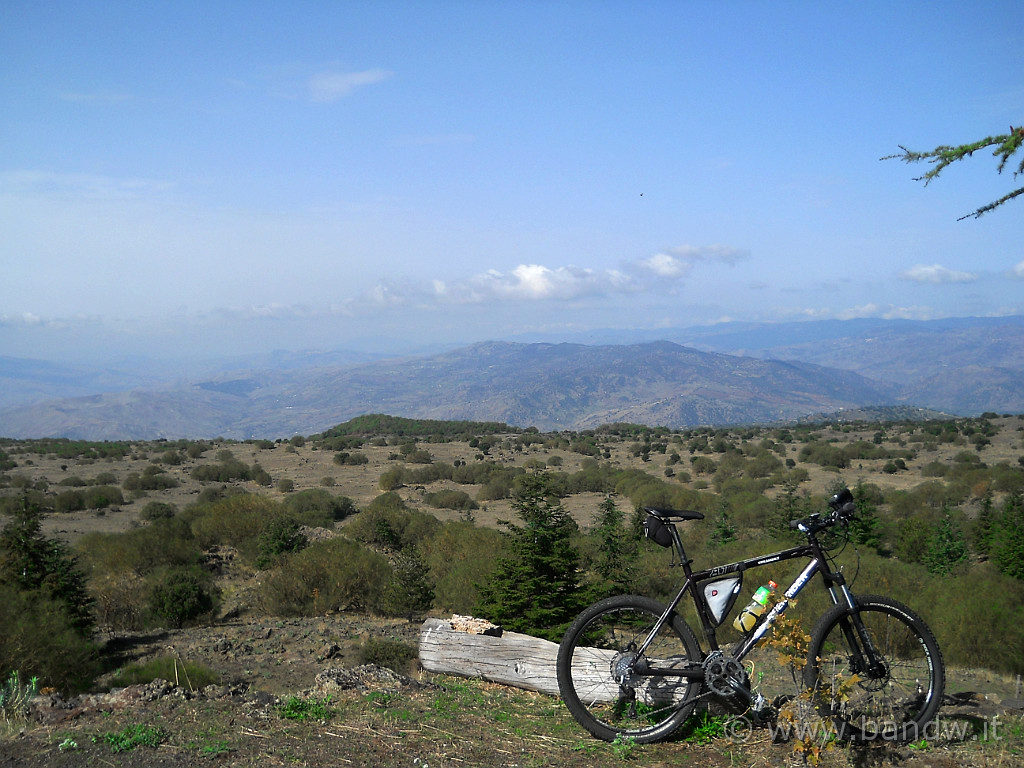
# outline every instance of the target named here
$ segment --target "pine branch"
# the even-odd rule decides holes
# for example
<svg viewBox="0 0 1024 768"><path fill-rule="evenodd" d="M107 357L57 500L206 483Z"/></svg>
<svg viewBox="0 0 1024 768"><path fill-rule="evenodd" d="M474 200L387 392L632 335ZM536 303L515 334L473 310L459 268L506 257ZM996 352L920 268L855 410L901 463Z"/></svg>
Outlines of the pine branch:
<svg viewBox="0 0 1024 768"><path fill-rule="evenodd" d="M997 172L1001 174L1010 158L1024 145L1024 127L1015 128L1011 126L1008 134L987 137L979 141L957 146L942 145L926 152L914 151L900 145L901 153L883 157L882 160L898 159L908 163L927 162L935 166L924 175L914 178L915 181L923 181L925 186L940 175L949 165L972 156L974 152L994 146L993 156L999 158ZM958 218L960 220L973 217L978 218L985 213L1024 193L1024 187L1010 193L997 200L979 208L974 212ZM1014 172L1014 177L1024 172L1024 158Z"/></svg>
<svg viewBox="0 0 1024 768"><path fill-rule="evenodd" d="M1024 187L1021 187L997 200L978 209L974 212L957 218L958 221L968 218L980 218L983 214L1024 193Z"/></svg>

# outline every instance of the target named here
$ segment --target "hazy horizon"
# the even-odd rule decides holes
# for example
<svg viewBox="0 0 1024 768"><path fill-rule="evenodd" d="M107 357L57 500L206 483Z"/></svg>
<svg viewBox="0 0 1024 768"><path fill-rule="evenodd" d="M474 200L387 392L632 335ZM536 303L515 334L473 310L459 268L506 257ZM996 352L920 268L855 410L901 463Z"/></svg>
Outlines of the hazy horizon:
<svg viewBox="0 0 1024 768"><path fill-rule="evenodd" d="M167 361L316 349L406 352L530 334L575 334L602 329L678 329L721 322L1024 315L1024 203L1015 200L977 220L956 220L1016 186L985 149L926 187L913 179L928 169L880 159L904 146L919 150L980 139L1022 123L1024 32L1009 23L1017 8L1011 3L864 3L854 7L813 4L370 2L292 4L213 2L199 9L165 1L125 7L13 1L4 10L0 178L0 356L83 362L138 356Z"/></svg>

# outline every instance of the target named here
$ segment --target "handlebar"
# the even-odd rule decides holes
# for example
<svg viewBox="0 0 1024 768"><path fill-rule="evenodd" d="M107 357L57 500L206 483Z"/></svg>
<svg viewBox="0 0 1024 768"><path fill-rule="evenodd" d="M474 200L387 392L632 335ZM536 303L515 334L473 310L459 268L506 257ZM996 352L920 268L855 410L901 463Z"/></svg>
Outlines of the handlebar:
<svg viewBox="0 0 1024 768"><path fill-rule="evenodd" d="M799 530L804 533L810 535L839 523L848 522L855 516L856 508L854 497L848 488L844 488L833 496L828 503L833 512L822 518L819 512L801 520L794 520L790 522L790 527L795 530Z"/></svg>

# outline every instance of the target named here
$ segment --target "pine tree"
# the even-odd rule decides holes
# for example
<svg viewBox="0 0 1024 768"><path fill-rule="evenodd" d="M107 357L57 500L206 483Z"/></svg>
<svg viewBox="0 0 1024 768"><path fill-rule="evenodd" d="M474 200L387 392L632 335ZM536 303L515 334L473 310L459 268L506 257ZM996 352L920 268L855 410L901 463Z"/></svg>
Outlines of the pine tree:
<svg viewBox="0 0 1024 768"><path fill-rule="evenodd" d="M771 535L777 538L785 540L794 538L795 534L790 526L791 521L805 517L805 506L806 500L798 494L799 484L793 481L787 481L783 484L782 491L774 500L773 507L766 520L766 528Z"/></svg>
<svg viewBox="0 0 1024 768"><path fill-rule="evenodd" d="M632 579L633 569L632 563L636 552L636 540L630 536L623 524L625 515L616 505L612 497L608 495L599 507L592 534L598 539L598 553L593 567L600 580L594 599L627 592Z"/></svg>
<svg viewBox="0 0 1024 768"><path fill-rule="evenodd" d="M411 622L419 615L429 610L433 603L435 596L434 588L429 576L429 570L416 546L412 545L395 554L393 560L393 578L385 590L382 599L384 610L391 615L402 616Z"/></svg>
<svg viewBox="0 0 1024 768"><path fill-rule="evenodd" d="M546 474L524 475L511 503L525 525L502 521L508 542L507 554L500 558L488 582L480 587L475 613L508 629L557 640L581 608L583 598L578 579L579 554L572 544L572 538L579 528L557 499L550 494Z"/></svg>
<svg viewBox="0 0 1024 768"><path fill-rule="evenodd" d="M1024 580L1024 499L1019 492L1014 492L1006 497L993 539L991 549L993 558L1000 571L1015 578Z"/></svg>
<svg viewBox="0 0 1024 768"><path fill-rule="evenodd" d="M997 532L998 518L994 505L992 489L987 489L982 501L982 506L977 519L974 525L973 532L974 547L981 555L990 555L993 544L993 539Z"/></svg>
<svg viewBox="0 0 1024 768"><path fill-rule="evenodd" d="M712 544L719 546L732 542L736 540L736 528L729 520L726 502L723 500L720 505L719 513L716 519L714 528L711 535L710 540Z"/></svg>
<svg viewBox="0 0 1024 768"><path fill-rule="evenodd" d="M78 566L77 560L62 542L44 537L41 526L42 514L37 505L29 502L27 495L20 508L0 534L0 584L11 584L24 591L41 591L62 605L71 624L84 635L88 634L94 623L92 608L94 601L88 594L85 575Z"/></svg>
<svg viewBox="0 0 1024 768"><path fill-rule="evenodd" d="M861 480L853 491L856 509L856 513L849 526L851 540L856 544L870 547L876 551L881 551L881 523L877 511L877 506L879 494L876 488L867 486Z"/></svg>
<svg viewBox="0 0 1024 768"><path fill-rule="evenodd" d="M923 557L922 562L931 573L938 575L946 575L950 573L961 563L967 559L968 551L965 539L962 531L947 507L944 512L936 530L932 536Z"/></svg>

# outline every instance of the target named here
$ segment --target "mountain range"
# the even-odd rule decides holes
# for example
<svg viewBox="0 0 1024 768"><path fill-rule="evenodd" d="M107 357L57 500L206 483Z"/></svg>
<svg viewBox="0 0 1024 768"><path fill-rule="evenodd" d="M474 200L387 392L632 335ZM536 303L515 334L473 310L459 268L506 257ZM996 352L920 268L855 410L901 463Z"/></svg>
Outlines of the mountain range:
<svg viewBox="0 0 1024 768"><path fill-rule="evenodd" d="M314 434L360 414L377 412L416 418L497 421L544 430L583 429L620 421L674 427L793 421L814 414L874 406L903 405L968 416L984 412L1024 412L1024 317L905 321L859 320L763 324L732 323L671 331L607 331L556 342L539 337L478 343L435 354L383 359L348 352L282 353L240 361L224 361L169 378L167 370L135 361L127 368L88 368L0 357L0 436L16 438L61 436L78 439L140 439L188 437L271 438Z"/></svg>

